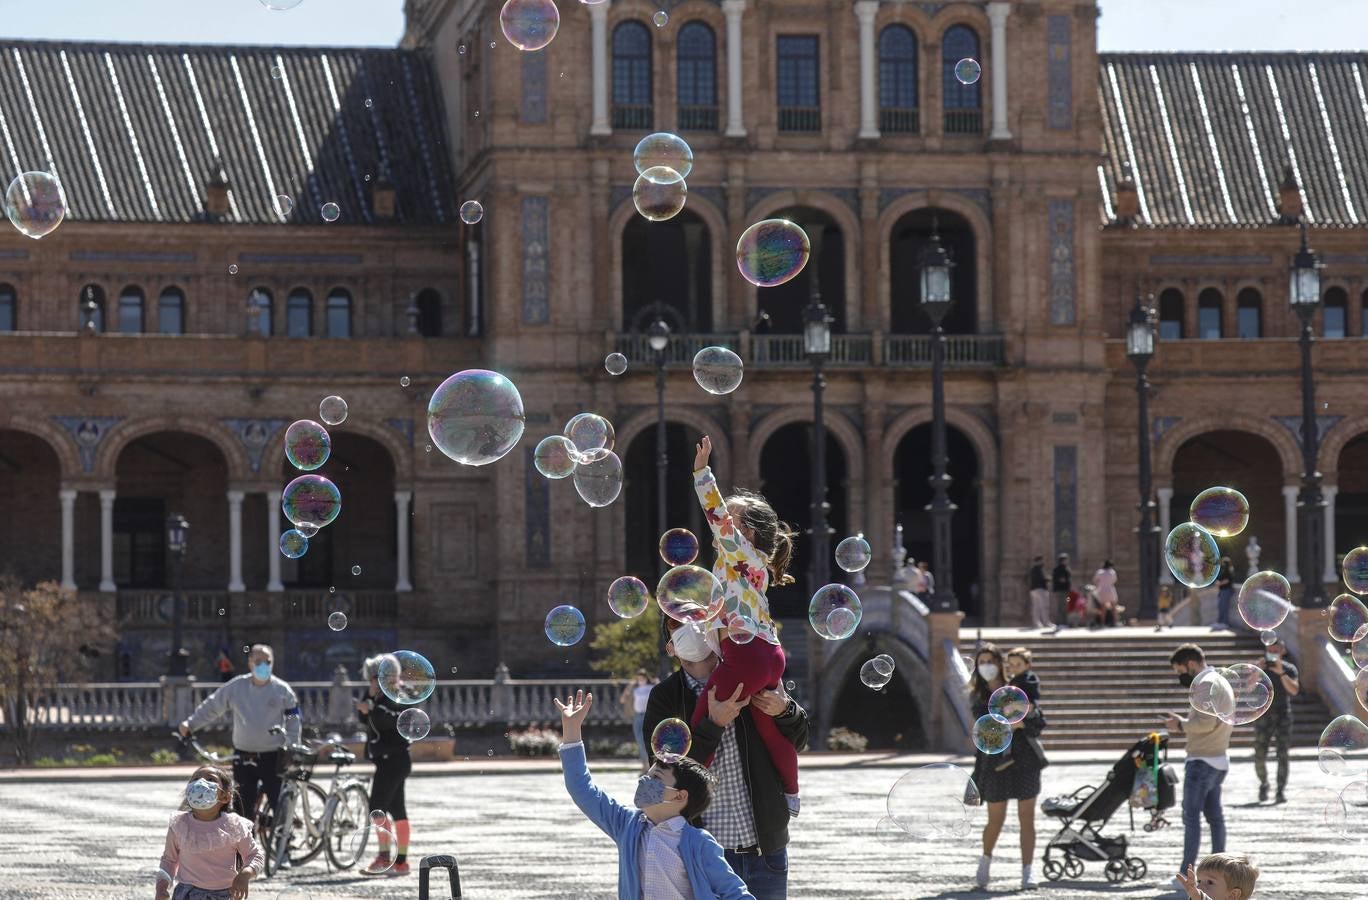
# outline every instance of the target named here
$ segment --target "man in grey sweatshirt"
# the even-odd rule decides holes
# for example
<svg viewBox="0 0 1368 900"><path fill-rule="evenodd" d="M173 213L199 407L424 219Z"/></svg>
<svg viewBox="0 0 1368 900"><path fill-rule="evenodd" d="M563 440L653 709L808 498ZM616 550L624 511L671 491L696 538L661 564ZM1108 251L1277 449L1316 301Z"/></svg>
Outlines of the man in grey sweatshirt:
<svg viewBox="0 0 1368 900"><path fill-rule="evenodd" d="M234 811L251 819L260 794L265 793L274 804L279 792L281 764L279 751L286 746L299 744L301 725L297 696L288 683L272 674L273 652L268 645L258 644L251 647L249 658L249 673L231 679L205 699L188 719L179 726L180 733L185 736L218 720L226 711L231 710L233 719L232 740L236 755L232 771L239 791ZM270 730L283 725L284 734Z"/></svg>

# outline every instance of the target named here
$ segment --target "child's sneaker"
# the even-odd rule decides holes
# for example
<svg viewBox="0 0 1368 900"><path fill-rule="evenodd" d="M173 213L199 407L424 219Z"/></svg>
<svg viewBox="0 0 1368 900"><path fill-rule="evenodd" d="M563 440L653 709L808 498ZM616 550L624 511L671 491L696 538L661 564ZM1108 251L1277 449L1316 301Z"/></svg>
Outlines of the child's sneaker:
<svg viewBox="0 0 1368 900"><path fill-rule="evenodd" d="M380 854L369 865L360 870L361 874L366 875L382 875L387 873L391 868L391 859L388 855Z"/></svg>
<svg viewBox="0 0 1368 900"><path fill-rule="evenodd" d="M397 862L386 874L393 876L404 876L410 874L410 866L408 862Z"/></svg>
<svg viewBox="0 0 1368 900"><path fill-rule="evenodd" d="M785 797L790 817L794 818L798 817L800 810L800 794L790 794L786 793Z"/></svg>

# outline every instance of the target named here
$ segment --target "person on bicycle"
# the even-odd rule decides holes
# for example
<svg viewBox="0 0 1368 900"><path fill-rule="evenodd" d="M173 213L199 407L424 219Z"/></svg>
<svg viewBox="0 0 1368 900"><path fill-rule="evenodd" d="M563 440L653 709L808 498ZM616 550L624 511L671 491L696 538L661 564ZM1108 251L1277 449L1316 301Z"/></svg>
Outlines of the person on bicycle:
<svg viewBox="0 0 1368 900"><path fill-rule="evenodd" d="M363 672L369 683L366 695L354 705L366 731L366 755L376 766L370 794L371 808L384 811L393 823L396 848L392 864L390 856L389 837L384 831L376 831L379 847L377 858L361 873L403 875L411 871L406 859L410 835L405 799L405 782L412 769L408 741L397 731L397 717L406 707L396 702L381 691L378 679L379 669L384 656L375 656L363 662Z"/></svg>
<svg viewBox="0 0 1368 900"><path fill-rule="evenodd" d="M183 736L212 723L230 709L233 716L232 741L235 752L233 775L238 791L234 804L234 811L253 820L259 797L264 794L274 806L280 791L283 762L279 752L283 747L299 745L301 725L297 696L288 683L272 674L273 652L269 645L255 644L249 649L249 672L225 683L202 702L190 717L179 725L179 732Z"/></svg>

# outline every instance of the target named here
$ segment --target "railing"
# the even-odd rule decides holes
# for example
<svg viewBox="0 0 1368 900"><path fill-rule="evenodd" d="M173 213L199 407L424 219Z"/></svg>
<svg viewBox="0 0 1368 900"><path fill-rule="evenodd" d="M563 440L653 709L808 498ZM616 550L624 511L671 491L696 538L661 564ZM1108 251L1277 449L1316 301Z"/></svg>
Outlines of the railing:
<svg viewBox="0 0 1368 900"><path fill-rule="evenodd" d="M757 366L799 367L810 365L805 351L803 335L770 334L751 336L751 359L746 361ZM832 335L831 353L826 361L828 365L868 365L872 358L872 337L865 334Z"/></svg>
<svg viewBox="0 0 1368 900"><path fill-rule="evenodd" d="M642 105L620 104L613 104L613 129L634 130L651 129L653 120L653 106L649 104Z"/></svg>
<svg viewBox="0 0 1368 900"><path fill-rule="evenodd" d="M861 629L884 630L896 635L929 667L931 659L929 643L930 633L927 617L930 610L908 590L884 587L857 588L862 602ZM824 660L829 661L841 650L842 642L822 641L821 646Z"/></svg>
<svg viewBox="0 0 1368 900"><path fill-rule="evenodd" d="M36 693L30 697L25 710L25 718L35 728L49 730L67 730L86 729L115 731L152 727L166 723L163 686L157 683L122 684L116 683L92 683L83 685L63 684ZM0 731L8 730L19 717L16 698L8 694L6 704L0 708Z"/></svg>
<svg viewBox="0 0 1368 900"><path fill-rule="evenodd" d="M821 128L821 111L819 107L781 107L778 111L778 130L782 132L819 132Z"/></svg>
<svg viewBox="0 0 1368 900"><path fill-rule="evenodd" d="M880 110L880 131L886 133L895 133L914 134L920 131L920 111L916 108L893 108L885 107Z"/></svg>
<svg viewBox="0 0 1368 900"><path fill-rule="evenodd" d="M944 111L943 126L944 133L950 135L978 135L982 133L982 109L949 109Z"/></svg>
<svg viewBox="0 0 1368 900"><path fill-rule="evenodd" d="M709 346L722 346L736 351L739 346L738 335L717 333L682 333L671 335L664 352L667 367L692 365L693 358L699 350ZM624 354L630 362L654 364L655 354L649 344L648 334L616 334L612 339L613 350Z"/></svg>
<svg viewBox="0 0 1368 900"><path fill-rule="evenodd" d="M678 111L678 128L682 131L716 131L718 127L718 108L714 105L711 106L679 106Z"/></svg>
<svg viewBox="0 0 1368 900"><path fill-rule="evenodd" d="M1005 341L1002 335L992 334L977 334L973 335L946 335L945 358L947 366L994 366L1003 364L1005 357ZM932 362L932 344L930 335L899 335L885 337L883 361L890 366L929 366Z"/></svg>
<svg viewBox="0 0 1368 900"><path fill-rule="evenodd" d="M219 620L220 610L230 611L235 622L248 623L282 617L288 621L318 621L325 618L328 612L338 609L359 620L370 622L392 621L397 617L398 597L393 590L346 591L334 594L319 588L276 592L185 591L184 622L193 623ZM174 612L173 592L163 589L123 590L118 592L116 607L119 620L128 624L170 622Z"/></svg>

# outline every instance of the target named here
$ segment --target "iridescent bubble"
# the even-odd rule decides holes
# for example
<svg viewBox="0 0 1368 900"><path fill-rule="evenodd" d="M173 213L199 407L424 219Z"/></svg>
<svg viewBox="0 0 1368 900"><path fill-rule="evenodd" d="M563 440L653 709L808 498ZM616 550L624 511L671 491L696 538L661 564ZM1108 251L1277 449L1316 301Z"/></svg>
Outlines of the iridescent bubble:
<svg viewBox="0 0 1368 900"><path fill-rule="evenodd" d="M481 369L468 369L450 376L434 391L428 406L428 430L433 442L443 454L460 463L473 466L487 465L500 459L516 445L522 436L525 424L525 413L522 398L513 383L499 373Z"/></svg>
<svg viewBox="0 0 1368 900"><path fill-rule="evenodd" d="M303 522L296 525L296 529L306 538L310 539L320 531L320 526L316 525L311 522Z"/></svg>
<svg viewBox="0 0 1368 900"><path fill-rule="evenodd" d="M1342 574L1347 588L1358 595L1368 593L1368 547L1361 546L1350 551L1345 555L1342 565Z"/></svg>
<svg viewBox="0 0 1368 900"><path fill-rule="evenodd" d="M399 735L410 742L422 740L429 734L431 726L430 718L424 711L416 708L410 708L401 712L396 719L395 727Z"/></svg>
<svg viewBox="0 0 1368 900"><path fill-rule="evenodd" d="M585 617L576 607L568 605L561 605L553 608L545 618L544 631L547 637L554 645L565 647L572 646L580 641L586 630Z"/></svg>
<svg viewBox="0 0 1368 900"><path fill-rule="evenodd" d="M1243 725L1255 721L1268 711L1274 698L1274 689L1270 678L1263 668L1250 664L1240 663L1217 670L1220 676L1230 684L1233 698L1233 709L1229 714L1217 716L1228 724Z"/></svg>
<svg viewBox="0 0 1368 900"><path fill-rule="evenodd" d="M575 446L569 439L561 435L551 435L539 442L534 452L534 464L539 473L550 479L563 479L573 474L575 469Z"/></svg>
<svg viewBox="0 0 1368 900"><path fill-rule="evenodd" d="M1196 711L1221 718L1232 715L1235 710L1234 687L1228 679L1221 677L1219 671L1213 668L1199 673L1194 679L1189 688L1189 705Z"/></svg>
<svg viewBox="0 0 1368 900"><path fill-rule="evenodd" d="M293 9L301 4L304 0L260 0L262 5L271 10L282 11Z"/></svg>
<svg viewBox="0 0 1368 900"><path fill-rule="evenodd" d="M419 653L409 650L399 650L381 657L377 670L377 679L383 694L399 704L412 705L424 701L434 692L436 680L435 671L431 663Z"/></svg>
<svg viewBox="0 0 1368 900"><path fill-rule="evenodd" d="M614 376L621 375L627 371L628 363L626 356L619 352L614 352L609 354L605 357L604 364L605 369L609 374Z"/></svg>
<svg viewBox="0 0 1368 900"><path fill-rule="evenodd" d="M725 636L735 644L740 645L748 644L755 638L758 631L758 626L752 618L742 615L736 615L728 622L724 631Z"/></svg>
<svg viewBox="0 0 1368 900"><path fill-rule="evenodd" d="M615 446L615 431L610 421L604 417L593 413L584 412L572 417L566 424L563 434L573 443L576 450L581 454L594 450L613 450Z"/></svg>
<svg viewBox="0 0 1368 900"><path fill-rule="evenodd" d="M980 752L991 755L1001 754L1010 747L1012 739L1012 730L1009 724L1003 720L991 715L984 715L977 719L972 729L972 739L974 744Z"/></svg>
<svg viewBox="0 0 1368 900"><path fill-rule="evenodd" d="M1356 697L1361 707L1368 711L1368 668L1360 667L1354 681L1354 688Z"/></svg>
<svg viewBox="0 0 1368 900"><path fill-rule="evenodd" d="M326 429L319 423L309 420L298 420L287 428L284 440L284 452L290 464L303 471L313 471L324 465L330 456L331 440Z"/></svg>
<svg viewBox="0 0 1368 900"><path fill-rule="evenodd" d="M357 576L361 574L362 569L360 565L353 565L351 568L351 572L353 576Z"/></svg>
<svg viewBox="0 0 1368 900"><path fill-rule="evenodd" d="M1217 537L1229 537L1240 534L1247 525L1250 513L1248 499L1239 491L1226 487L1213 487L1200 492L1190 504L1190 521L1200 525Z"/></svg>
<svg viewBox="0 0 1368 900"><path fill-rule="evenodd" d="M340 492L334 483L326 477L312 474L297 477L286 485L282 493L282 512L289 521L297 526L307 523L322 528L334 521L340 512L341 504Z"/></svg>
<svg viewBox="0 0 1368 900"><path fill-rule="evenodd" d="M661 558L670 566L681 566L690 564L697 558L699 550L699 542L696 536L686 528L675 528L667 531L660 538L658 547Z"/></svg>
<svg viewBox="0 0 1368 900"><path fill-rule="evenodd" d="M661 721L653 730L650 740L652 755L657 759L667 764L675 762L687 755L692 743L690 727L680 718L668 718Z"/></svg>
<svg viewBox="0 0 1368 900"><path fill-rule="evenodd" d="M975 808L981 805L980 794L969 773L960 767L947 763L938 763L911 770L897 779L890 789L886 802L887 814L900 829L915 838L948 837L962 837L971 831Z"/></svg>
<svg viewBox="0 0 1368 900"><path fill-rule="evenodd" d="M1006 685L992 692L989 698L989 715L1000 719L1009 725L1015 724L1023 720L1029 711L1030 702L1026 693L1021 689L1012 685Z"/></svg>
<svg viewBox="0 0 1368 900"><path fill-rule="evenodd" d="M1279 640L1277 632L1272 630L1262 630L1259 635L1260 642L1266 647L1270 646Z"/></svg>
<svg viewBox="0 0 1368 900"><path fill-rule="evenodd" d="M1356 716L1341 715L1330 722L1323 731L1318 743L1319 760L1322 770L1328 774L1338 776L1353 776L1368 772L1368 726Z"/></svg>
<svg viewBox="0 0 1368 900"><path fill-rule="evenodd" d="M329 614L327 621L328 627L335 632L344 630L347 627L348 621L347 615L343 612L339 611L335 611Z"/></svg>
<svg viewBox="0 0 1368 900"><path fill-rule="evenodd" d="M687 197L687 185L683 177L673 169L665 166L653 166L642 172L634 183L632 195L635 206L640 215L653 222L667 221L677 215L684 207Z"/></svg>
<svg viewBox="0 0 1368 900"><path fill-rule="evenodd" d="M743 376L743 364L741 359L734 351L718 345L702 348L695 356L693 362L693 372L695 380L704 390L713 395L726 395L735 390L741 383Z"/></svg>
<svg viewBox="0 0 1368 900"><path fill-rule="evenodd" d="M459 213L462 222L468 225L473 225L478 223L482 220L484 213L484 209L481 202L474 200L467 200L460 206Z"/></svg>
<svg viewBox="0 0 1368 900"><path fill-rule="evenodd" d="M852 573L864 570L869 564L872 558L872 550L867 540L861 534L843 539L837 546L834 554L837 565L844 571Z"/></svg>
<svg viewBox="0 0 1368 900"><path fill-rule="evenodd" d="M862 664L860 671L860 679L865 686L877 690L886 686L892 678L893 668L880 657L875 657Z"/></svg>
<svg viewBox="0 0 1368 900"><path fill-rule="evenodd" d="M810 238L798 224L785 219L766 219L752 225L743 232L736 246L737 268L745 279L758 287L772 287L789 281L802 271L811 253Z"/></svg>
<svg viewBox="0 0 1368 900"><path fill-rule="evenodd" d="M1290 584L1286 578L1274 571L1260 571L1246 578L1241 587L1237 600L1237 608L1242 619L1253 629L1261 631L1275 629L1285 620L1292 607Z"/></svg>
<svg viewBox="0 0 1368 900"><path fill-rule="evenodd" d="M658 132L647 135L636 145L633 157L636 171L640 174L653 167L661 166L673 170L682 178L688 178L693 166L693 153L687 142L677 135L664 132Z"/></svg>
<svg viewBox="0 0 1368 900"><path fill-rule="evenodd" d="M1165 548L1165 560L1170 570L1177 580L1188 587L1196 589L1208 586L1216 580L1220 566L1220 552L1218 544L1210 532L1196 523L1189 522L1175 526L1167 537Z"/></svg>
<svg viewBox="0 0 1368 900"><path fill-rule="evenodd" d="M321 400L319 410L320 418L325 424L334 426L344 423L348 414L348 406L344 399L336 395L331 395Z"/></svg>
<svg viewBox="0 0 1368 900"><path fill-rule="evenodd" d="M334 202L327 202L322 205L320 213L323 220L330 223L336 221L340 216L340 206Z"/></svg>
<svg viewBox="0 0 1368 900"><path fill-rule="evenodd" d="M955 77L961 84L970 85L978 82L981 76L981 65L975 60L971 58L960 59L955 65L954 70Z"/></svg>
<svg viewBox="0 0 1368 900"><path fill-rule="evenodd" d="M1368 638L1363 638L1353 643L1351 647L1351 660L1358 669L1363 669L1368 668Z"/></svg>
<svg viewBox="0 0 1368 900"><path fill-rule="evenodd" d="M20 174L12 180L7 189L5 199L6 215L19 232L33 239L39 239L55 230L64 219L67 209L67 204L63 188L56 176L47 172L31 171Z"/></svg>
<svg viewBox="0 0 1368 900"><path fill-rule="evenodd" d="M809 622L820 637L827 640L839 640L849 637L858 626L862 613L862 604L857 594L845 585L832 583L819 588L812 596L809 606Z"/></svg>
<svg viewBox="0 0 1368 900"><path fill-rule="evenodd" d="M506 39L515 47L524 51L537 51L547 46L556 36L560 23L559 12L553 0L507 0L500 12L500 27Z"/></svg>
<svg viewBox="0 0 1368 900"><path fill-rule="evenodd" d="M701 623L711 621L721 612L725 601L724 587L709 570L693 565L684 565L671 568L661 577L656 590L656 601L663 613L676 621Z"/></svg>
<svg viewBox="0 0 1368 900"><path fill-rule="evenodd" d="M1336 597L1328 607L1328 630L1331 637L1337 641L1356 642L1368 636L1368 609L1361 600L1351 594L1345 593Z"/></svg>
<svg viewBox="0 0 1368 900"><path fill-rule="evenodd" d="M306 554L308 546L308 539L299 530L289 529L282 533L279 540L279 548L282 555L290 559L298 559Z"/></svg>
<svg viewBox="0 0 1368 900"><path fill-rule="evenodd" d="M623 468L620 458L609 450L603 457L577 464L573 477L573 481L577 494L591 507L600 508L611 504L621 494L623 483Z"/></svg>
<svg viewBox="0 0 1368 900"><path fill-rule="evenodd" d="M633 576L622 576L612 582L607 593L608 604L613 613L621 618L634 618L642 614L651 600L649 589L642 580Z"/></svg>
<svg viewBox="0 0 1368 900"><path fill-rule="evenodd" d="M283 194L275 196L275 204L277 213L283 218L289 216L294 208L294 200L288 195Z"/></svg>
<svg viewBox="0 0 1368 900"><path fill-rule="evenodd" d="M663 10L659 10L652 15L652 20L656 27L663 27L669 22L669 15Z"/></svg>

